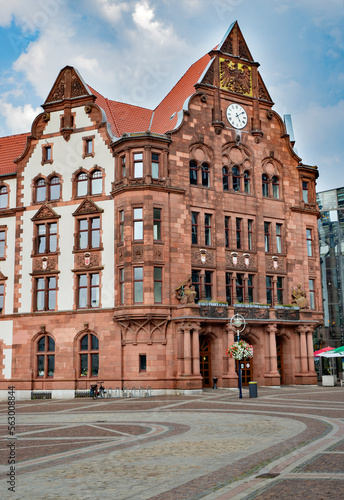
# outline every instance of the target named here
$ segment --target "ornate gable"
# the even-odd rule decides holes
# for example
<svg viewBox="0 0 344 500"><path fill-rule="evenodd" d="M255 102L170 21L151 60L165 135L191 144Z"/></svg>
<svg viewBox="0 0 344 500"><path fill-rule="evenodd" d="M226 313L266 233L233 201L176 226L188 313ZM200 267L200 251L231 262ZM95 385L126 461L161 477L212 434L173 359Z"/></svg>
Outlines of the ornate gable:
<svg viewBox="0 0 344 500"><path fill-rule="evenodd" d="M254 60L249 50L238 24L236 20L229 28L223 39L219 45L218 50L225 54L235 56L248 61L253 62Z"/></svg>
<svg viewBox="0 0 344 500"><path fill-rule="evenodd" d="M89 214L98 213L102 213L104 209L102 209L95 204L91 198L86 197L82 202L77 209L73 214L75 216Z"/></svg>
<svg viewBox="0 0 344 500"><path fill-rule="evenodd" d="M271 103L273 102L265 85L259 72L258 73L258 95L259 99L267 101Z"/></svg>
<svg viewBox="0 0 344 500"><path fill-rule="evenodd" d="M61 216L56 213L52 208L51 206L45 203L40 208L32 218L31 220L34 221L38 220L53 219L60 218Z"/></svg>
<svg viewBox="0 0 344 500"><path fill-rule="evenodd" d="M88 98L92 95L82 78L79 74L76 69L70 66L67 66L61 70L45 102L43 107L49 103L65 100L63 99L70 99L84 97L88 97Z"/></svg>

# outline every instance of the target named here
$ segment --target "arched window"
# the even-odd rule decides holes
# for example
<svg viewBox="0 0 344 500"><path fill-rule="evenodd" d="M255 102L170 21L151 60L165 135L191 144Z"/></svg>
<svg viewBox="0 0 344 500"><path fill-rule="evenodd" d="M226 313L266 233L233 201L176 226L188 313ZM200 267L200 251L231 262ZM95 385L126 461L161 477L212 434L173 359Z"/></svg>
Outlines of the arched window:
<svg viewBox="0 0 344 500"><path fill-rule="evenodd" d="M265 174L263 174L262 177L262 193L263 197L268 197L269 195L269 179L267 175Z"/></svg>
<svg viewBox="0 0 344 500"><path fill-rule="evenodd" d="M189 168L190 184L193 185L197 185L197 163L193 160L191 160L189 164Z"/></svg>
<svg viewBox="0 0 344 500"><path fill-rule="evenodd" d="M46 183L45 179L41 178L37 180L35 184L35 201L39 203L42 202L44 202L46 198Z"/></svg>
<svg viewBox="0 0 344 500"><path fill-rule="evenodd" d="M88 177L86 173L85 172L81 172L76 176L77 188L77 196L85 196L87 195L88 187Z"/></svg>
<svg viewBox="0 0 344 500"><path fill-rule="evenodd" d="M202 186L207 187L209 187L209 166L205 163L203 163L202 166Z"/></svg>
<svg viewBox="0 0 344 500"><path fill-rule="evenodd" d="M238 167L234 166L232 169L232 174L233 190L237 192L241 191L240 190L240 172Z"/></svg>
<svg viewBox="0 0 344 500"><path fill-rule="evenodd" d="M249 171L245 171L244 174L244 192L248 194L250 194L250 175Z"/></svg>
<svg viewBox="0 0 344 500"><path fill-rule="evenodd" d="M94 170L91 176L91 194L93 195L102 193L102 172L99 170Z"/></svg>
<svg viewBox="0 0 344 500"><path fill-rule="evenodd" d="M224 191L228 191L229 189L229 171L228 167L223 167L222 171L223 175L223 189Z"/></svg>
<svg viewBox="0 0 344 500"><path fill-rule="evenodd" d="M60 181L59 177L55 176L53 177L51 177L49 183L49 200L59 200L60 198L60 194L61 188Z"/></svg>
<svg viewBox="0 0 344 500"><path fill-rule="evenodd" d="M37 359L37 377L53 377L55 368L55 342L53 338L48 335L44 335L38 340L37 345L36 355Z"/></svg>
<svg viewBox="0 0 344 500"><path fill-rule="evenodd" d="M0 187L0 209L4 209L8 207L8 191L7 186L4 186L4 185Z"/></svg>
<svg viewBox="0 0 344 500"><path fill-rule="evenodd" d="M272 186L273 198L278 199L280 198L279 183L279 179L277 176L273 176L272 181Z"/></svg>
<svg viewBox="0 0 344 500"><path fill-rule="evenodd" d="M79 354L80 366L80 377L97 377L99 369L99 342L97 337L93 334L87 332L80 340Z"/></svg>

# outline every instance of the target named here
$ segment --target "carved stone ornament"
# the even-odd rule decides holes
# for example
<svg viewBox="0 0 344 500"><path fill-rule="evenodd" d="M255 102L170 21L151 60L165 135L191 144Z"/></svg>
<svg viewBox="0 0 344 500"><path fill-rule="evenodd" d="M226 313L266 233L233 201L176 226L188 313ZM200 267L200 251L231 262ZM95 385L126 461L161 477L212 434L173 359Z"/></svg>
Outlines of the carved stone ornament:
<svg viewBox="0 0 344 500"><path fill-rule="evenodd" d="M142 261L143 259L143 252L144 250L143 245L134 245L132 251L132 259L135 261Z"/></svg>
<svg viewBox="0 0 344 500"><path fill-rule="evenodd" d="M133 319L129 318L124 320L117 320L121 328L122 341L122 345L131 344L137 344L141 343L148 344L159 343L166 344L166 331L168 323L168 319L162 318L146 317L148 318L138 318Z"/></svg>
<svg viewBox="0 0 344 500"><path fill-rule="evenodd" d="M94 203L92 199L86 197L82 202L77 209L73 214L74 216L76 215L80 215L98 213L102 213L104 209L101 209Z"/></svg>
<svg viewBox="0 0 344 500"><path fill-rule="evenodd" d="M310 274L315 274L315 263L314 261L309 259L308 263L309 271Z"/></svg>
<svg viewBox="0 0 344 500"><path fill-rule="evenodd" d="M206 253L205 254L205 262L202 262L201 254L201 250L197 248L193 248L195 249L192 249L192 264L197 265L207 265L214 266L215 264L215 255L214 251L207 249Z"/></svg>
<svg viewBox="0 0 344 500"><path fill-rule="evenodd" d="M48 204L43 204L40 208L32 218L31 220L32 220L53 219L60 218L60 214L59 216Z"/></svg>
<svg viewBox="0 0 344 500"><path fill-rule="evenodd" d="M124 247L122 246L121 245L118 249L118 257L119 261L123 261L124 257Z"/></svg>
<svg viewBox="0 0 344 500"><path fill-rule="evenodd" d="M82 269L94 267L99 267L101 264L101 257L100 253L93 253L87 252L85 253L75 254L75 268L78 269Z"/></svg>
<svg viewBox="0 0 344 500"><path fill-rule="evenodd" d="M280 272L285 273L286 271L286 264L285 259L286 258L273 256L273 257L266 256L266 260L265 264L266 266L266 270L270 272Z"/></svg>
<svg viewBox="0 0 344 500"><path fill-rule="evenodd" d="M38 272L47 271L45 272L57 271L58 267L58 259L57 255L52 255L54 256L45 257L47 256L41 257L34 257L33 260L33 272Z"/></svg>
<svg viewBox="0 0 344 500"><path fill-rule="evenodd" d="M292 295L293 299L292 304L294 304L302 309L306 309L309 307L308 302L306 298L306 294L303 289L302 291L301 284L299 284L301 283L297 284L297 289L293 289Z"/></svg>
<svg viewBox="0 0 344 500"><path fill-rule="evenodd" d="M202 83L205 84L209 85L213 85L214 81L214 63L212 63L207 72L204 78L203 79Z"/></svg>
<svg viewBox="0 0 344 500"><path fill-rule="evenodd" d="M163 253L163 249L160 245L158 246L154 246L154 260L157 261L163 261L164 259Z"/></svg>
<svg viewBox="0 0 344 500"><path fill-rule="evenodd" d="M256 266L256 256L252 254L233 252L226 251L226 267L235 270L254 270Z"/></svg>
<svg viewBox="0 0 344 500"><path fill-rule="evenodd" d="M175 295L180 302L180 303L184 305L187 304L194 304L197 293L194 286L192 284L192 279L190 275L186 280L181 283L175 290Z"/></svg>

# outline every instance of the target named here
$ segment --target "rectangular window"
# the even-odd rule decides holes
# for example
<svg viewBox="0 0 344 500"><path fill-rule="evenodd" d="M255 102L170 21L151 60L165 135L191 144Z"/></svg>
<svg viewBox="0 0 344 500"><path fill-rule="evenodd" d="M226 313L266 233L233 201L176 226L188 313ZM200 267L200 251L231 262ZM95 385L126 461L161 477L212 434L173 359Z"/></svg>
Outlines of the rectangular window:
<svg viewBox="0 0 344 500"><path fill-rule="evenodd" d="M205 271L204 281L205 287L205 299L207 300L211 300L212 298L212 284L213 286L212 280L213 272L211 271Z"/></svg>
<svg viewBox="0 0 344 500"><path fill-rule="evenodd" d="M124 210L120 210L119 213L119 242L122 243L124 242Z"/></svg>
<svg viewBox="0 0 344 500"><path fill-rule="evenodd" d="M253 220L248 220L248 250L252 251L253 249Z"/></svg>
<svg viewBox="0 0 344 500"><path fill-rule="evenodd" d="M161 241L161 214L162 210L158 208L153 208L153 235L154 241Z"/></svg>
<svg viewBox="0 0 344 500"><path fill-rule="evenodd" d="M192 270L192 286L194 286L196 292L196 296L195 300L196 304L200 298L201 283L200 280L200 271L196 270Z"/></svg>
<svg viewBox="0 0 344 500"><path fill-rule="evenodd" d="M272 276L266 276L266 289L267 305L268 303L271 307L273 304L273 280Z"/></svg>
<svg viewBox="0 0 344 500"><path fill-rule="evenodd" d="M191 214L192 218L192 244L198 245L198 215L200 215L196 212L192 212Z"/></svg>
<svg viewBox="0 0 344 500"><path fill-rule="evenodd" d="M0 230L0 259L4 259L5 255L5 251L6 235L6 231L4 230Z"/></svg>
<svg viewBox="0 0 344 500"><path fill-rule="evenodd" d="M48 145L43 147L43 152L42 150L43 155L42 162L44 163L51 162L52 158L52 149L50 145Z"/></svg>
<svg viewBox="0 0 344 500"><path fill-rule="evenodd" d="M159 161L160 155L155 153L152 153L151 158L151 168L152 178L154 179L158 179L159 177Z"/></svg>
<svg viewBox="0 0 344 500"><path fill-rule="evenodd" d="M126 157L125 155L121 157L121 174L122 178L126 177Z"/></svg>
<svg viewBox="0 0 344 500"><path fill-rule="evenodd" d="M226 300L229 305L233 304L232 303L232 295L233 297L232 288L232 273L228 273L227 271L225 276L226 282Z"/></svg>
<svg viewBox="0 0 344 500"><path fill-rule="evenodd" d="M49 223L45 224L37 224L37 248L36 250L38 254L42 254L52 252L56 252L57 246L57 223Z"/></svg>
<svg viewBox="0 0 344 500"><path fill-rule="evenodd" d="M283 285L283 277L277 277L277 302L278 304L282 304L284 303L283 298L284 294Z"/></svg>
<svg viewBox="0 0 344 500"><path fill-rule="evenodd" d="M139 371L142 372L146 372L146 368L147 364L146 361L146 354L139 354Z"/></svg>
<svg viewBox="0 0 344 500"><path fill-rule="evenodd" d="M95 218L82 219L78 219L78 249L100 248L100 217L93 217Z"/></svg>
<svg viewBox="0 0 344 500"><path fill-rule="evenodd" d="M143 267L135 267L134 270L134 303L143 303Z"/></svg>
<svg viewBox="0 0 344 500"><path fill-rule="evenodd" d="M282 224L278 223L276 223L276 247L277 253L282 253Z"/></svg>
<svg viewBox="0 0 344 500"><path fill-rule="evenodd" d="M303 181L302 184L302 195L304 203L309 203L308 188L308 182Z"/></svg>
<svg viewBox="0 0 344 500"><path fill-rule="evenodd" d="M85 140L85 155L92 155L93 151L93 140L92 138L88 138L86 139Z"/></svg>
<svg viewBox="0 0 344 500"><path fill-rule="evenodd" d="M249 273L248 278L248 300L250 303L254 302L254 275L250 275Z"/></svg>
<svg viewBox="0 0 344 500"><path fill-rule="evenodd" d="M142 178L143 176L143 153L134 153L134 177L137 178Z"/></svg>
<svg viewBox="0 0 344 500"><path fill-rule="evenodd" d="M143 208L134 208L133 211L134 232L134 240L143 240Z"/></svg>
<svg viewBox="0 0 344 500"><path fill-rule="evenodd" d="M270 227L272 225L268 222L264 222L264 234L265 248L265 252L270 252Z"/></svg>
<svg viewBox="0 0 344 500"><path fill-rule="evenodd" d="M154 267L154 302L157 303L161 303L162 301L162 268L160 267Z"/></svg>
<svg viewBox="0 0 344 500"><path fill-rule="evenodd" d="M0 314L2 313L4 306L4 290L5 286L4 284L0 284Z"/></svg>
<svg viewBox="0 0 344 500"><path fill-rule="evenodd" d="M228 248L230 247L230 217L226 216L225 217L225 247Z"/></svg>
<svg viewBox="0 0 344 500"><path fill-rule="evenodd" d="M119 269L119 279L120 297L119 295L120 304L124 304L124 268L120 268L122 269Z"/></svg>
<svg viewBox="0 0 344 500"><path fill-rule="evenodd" d="M312 234L312 230L310 229L306 229L307 245L307 255L310 257L314 256L313 255L313 249Z"/></svg>
<svg viewBox="0 0 344 500"><path fill-rule="evenodd" d="M238 274L237 272L236 279L236 290L237 302L243 303L245 299L244 288L244 275L242 274Z"/></svg>
<svg viewBox="0 0 344 500"><path fill-rule="evenodd" d="M313 279L309 279L309 293L310 309L315 310L315 280Z"/></svg>
<svg viewBox="0 0 344 500"><path fill-rule="evenodd" d="M241 249L242 245L241 232L242 219L240 218L236 218L236 237L237 249Z"/></svg>
<svg viewBox="0 0 344 500"><path fill-rule="evenodd" d="M100 277L98 273L91 273L85 274L78 275L78 301L77 308L94 308L99 307L100 303L99 296L100 298Z"/></svg>
<svg viewBox="0 0 344 500"><path fill-rule="evenodd" d="M211 218L212 218L211 214L204 214L204 221L205 239L205 246L211 246Z"/></svg>
<svg viewBox="0 0 344 500"><path fill-rule="evenodd" d="M56 277L41 277L35 279L35 311L42 311L55 310L56 302L56 297L57 281Z"/></svg>

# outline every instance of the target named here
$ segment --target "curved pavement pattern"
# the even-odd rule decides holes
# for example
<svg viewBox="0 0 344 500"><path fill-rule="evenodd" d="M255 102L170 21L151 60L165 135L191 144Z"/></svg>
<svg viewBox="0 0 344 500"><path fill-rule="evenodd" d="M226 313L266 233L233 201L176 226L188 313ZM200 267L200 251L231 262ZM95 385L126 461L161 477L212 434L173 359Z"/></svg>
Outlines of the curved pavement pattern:
<svg viewBox="0 0 344 500"><path fill-rule="evenodd" d="M93 401L89 399L16 402L16 432L14 437L8 436L7 421L7 403L0 402L0 429L1 433L0 462L0 478L1 498L33 500L87 499L136 500L182 500L195 499L218 500L299 500L344 499L344 387L294 387L258 388L259 398L251 399L244 388L242 400L234 390L209 390L198 396L166 396L120 400L114 399ZM15 475L15 492L8 490L10 443L15 443L16 456Z"/></svg>

